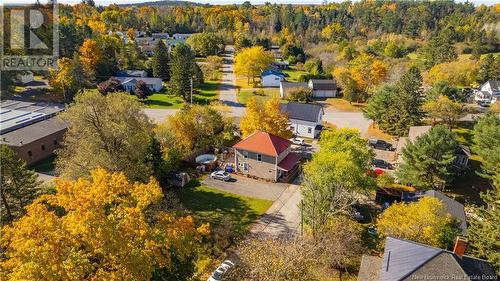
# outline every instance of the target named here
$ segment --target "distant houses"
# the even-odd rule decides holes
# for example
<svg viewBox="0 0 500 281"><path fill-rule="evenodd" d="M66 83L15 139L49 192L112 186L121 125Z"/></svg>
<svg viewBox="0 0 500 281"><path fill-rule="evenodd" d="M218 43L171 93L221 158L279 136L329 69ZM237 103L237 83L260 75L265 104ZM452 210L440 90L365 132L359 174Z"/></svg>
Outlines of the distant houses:
<svg viewBox="0 0 500 281"><path fill-rule="evenodd" d="M180 43L185 43L186 41L192 34L174 33L176 34L170 35L167 33L152 33L150 37L144 32L140 31L136 31L134 40L138 45L144 55L149 56L154 56L154 49L160 40L163 40L167 47L170 51L177 45ZM113 33L116 34L126 43L130 40L129 39L126 32L118 31Z"/></svg>
<svg viewBox="0 0 500 281"><path fill-rule="evenodd" d="M34 82L34 76L33 72L29 71L24 71L16 75L16 81L22 84L27 84L32 82L33 80Z"/></svg>
<svg viewBox="0 0 500 281"><path fill-rule="evenodd" d="M500 80L490 80L481 85L480 89L475 92L474 98L476 102L483 105L487 105L495 103L495 102L500 101Z"/></svg>
<svg viewBox="0 0 500 281"><path fill-rule="evenodd" d="M314 138L318 137L323 127L322 125L324 112L322 106L317 104L308 104L293 102L289 102L289 103L281 105L281 111L287 113L289 118L290 124L290 130L297 136L310 138Z"/></svg>

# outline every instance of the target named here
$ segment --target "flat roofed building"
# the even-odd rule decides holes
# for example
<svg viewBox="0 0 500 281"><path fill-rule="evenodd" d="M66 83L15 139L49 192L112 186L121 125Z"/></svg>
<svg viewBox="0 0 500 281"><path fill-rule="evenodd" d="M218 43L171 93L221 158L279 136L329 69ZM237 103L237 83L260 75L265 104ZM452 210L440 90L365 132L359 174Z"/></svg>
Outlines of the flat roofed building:
<svg viewBox="0 0 500 281"><path fill-rule="evenodd" d="M63 139L63 136L67 129L67 124L53 116L64 109L62 105L43 103L37 103L9 100L3 100L0 109L1 115L0 138L0 144L8 145L12 149L24 160L30 165L42 160L52 155L55 149L59 147Z"/></svg>

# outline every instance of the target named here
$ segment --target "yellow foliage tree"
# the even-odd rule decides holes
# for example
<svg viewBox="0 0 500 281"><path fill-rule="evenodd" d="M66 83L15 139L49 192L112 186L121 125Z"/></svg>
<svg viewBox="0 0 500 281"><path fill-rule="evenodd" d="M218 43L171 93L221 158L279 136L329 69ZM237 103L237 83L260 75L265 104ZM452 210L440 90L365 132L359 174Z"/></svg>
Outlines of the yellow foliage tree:
<svg viewBox="0 0 500 281"><path fill-rule="evenodd" d="M240 122L240 130L242 131L243 137L246 137L257 131L262 131L285 138L289 138L293 135L289 128L288 114L281 111L280 106L280 100L277 96L265 102L264 106L254 98L249 99L247 106L245 115L242 118Z"/></svg>
<svg viewBox="0 0 500 281"><path fill-rule="evenodd" d="M383 212L379 217L377 223L377 228L382 238L389 236L411 240L438 247L446 247L451 243L458 233L458 228L455 220L448 214L444 205L440 200L432 197L423 197L418 202L409 204L403 203L397 203L392 205Z"/></svg>
<svg viewBox="0 0 500 281"><path fill-rule="evenodd" d="M451 128L457 119L458 120L460 118L463 112L463 106L461 103L450 100L447 96L441 95L436 100L432 100L428 101L422 105L422 109L428 114L428 116L432 118L435 124L437 119L441 120L448 125L449 128Z"/></svg>
<svg viewBox="0 0 500 281"><path fill-rule="evenodd" d="M466 59L455 61L447 63L438 64L432 67L428 72L423 75L424 80L424 84L433 86L437 82L441 81L445 81L452 86L458 87L459 86L475 86L477 74L479 70L479 62L474 60Z"/></svg>
<svg viewBox="0 0 500 281"><path fill-rule="evenodd" d="M254 46L256 47L244 48L236 55L234 69L236 74L244 76L247 78L247 82L250 86L250 78L254 84L255 82L255 78L270 65L273 60L273 55L260 46Z"/></svg>
<svg viewBox="0 0 500 281"><path fill-rule="evenodd" d="M79 50L80 55L80 59L83 65L84 69L88 75L93 76L95 73L96 68L98 64L102 59L102 52L98 43L94 40L90 39L86 39L82 45Z"/></svg>
<svg viewBox="0 0 500 281"><path fill-rule="evenodd" d="M93 170L91 180L80 179L76 181L56 180L56 193L52 195L43 195L27 208L27 214L13 224L2 229L1 245L4 250L0 276L2 280L150 280L154 268L169 268L173 255L178 259L183 260L187 258L195 251L202 236L208 234L208 225L202 225L197 229L191 217L176 218L162 211L152 212L152 207L163 198L162 190L153 178L148 184L130 183L122 173L109 173L102 169Z"/></svg>

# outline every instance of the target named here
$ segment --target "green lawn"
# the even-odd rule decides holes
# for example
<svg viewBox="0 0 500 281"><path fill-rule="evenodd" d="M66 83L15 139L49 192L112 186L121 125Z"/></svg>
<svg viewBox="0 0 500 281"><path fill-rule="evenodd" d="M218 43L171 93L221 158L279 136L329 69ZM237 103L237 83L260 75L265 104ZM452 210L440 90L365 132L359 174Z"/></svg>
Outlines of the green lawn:
<svg viewBox="0 0 500 281"><path fill-rule="evenodd" d="M241 235L247 231L250 224L254 221L261 215L265 213L268 208L272 205L272 201L252 198L225 192L206 186L200 186L196 184L191 184L176 191L177 196L181 202L192 214L196 218L203 222L208 222L212 226L217 226L222 219L230 219L234 226L234 233Z"/></svg>
<svg viewBox="0 0 500 281"><path fill-rule="evenodd" d="M148 97L148 99L142 102L149 108L162 109L174 109L181 108L184 104L183 99L179 96L173 95L168 93L168 89L165 87L161 92L155 93ZM219 81L205 81L199 89L195 89L195 92L193 96L193 102L197 104L208 104L217 98L219 83Z"/></svg>
<svg viewBox="0 0 500 281"><path fill-rule="evenodd" d="M289 69L281 71L286 75L285 79L290 82L299 82L299 77L304 74L308 74L308 72L300 70L298 70L293 66L292 65Z"/></svg>
<svg viewBox="0 0 500 281"><path fill-rule="evenodd" d="M239 92L238 97L238 102L242 104L246 104L251 97L256 97L257 101L264 102L271 98L276 96L279 97L279 89L277 88L253 88L249 89L243 89ZM262 95L262 91L263 89L263 93Z"/></svg>

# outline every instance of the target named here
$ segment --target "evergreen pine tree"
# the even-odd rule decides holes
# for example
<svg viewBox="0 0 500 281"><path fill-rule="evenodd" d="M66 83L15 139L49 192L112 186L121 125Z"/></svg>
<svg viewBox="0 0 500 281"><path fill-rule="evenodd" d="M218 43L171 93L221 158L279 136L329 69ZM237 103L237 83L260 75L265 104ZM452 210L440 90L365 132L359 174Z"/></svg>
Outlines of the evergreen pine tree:
<svg viewBox="0 0 500 281"><path fill-rule="evenodd" d="M26 162L18 157L15 152L5 145L0 145L1 181L2 186L1 199L1 205L3 206L1 212L1 221L5 224L23 215L24 213L24 206L28 205L37 197L39 190L36 173L27 168Z"/></svg>
<svg viewBox="0 0 500 281"><path fill-rule="evenodd" d="M165 81L168 81L170 78L169 60L169 56L167 47L162 40L160 40L157 45L154 51L154 54L152 60L152 64L153 76L156 77L160 78Z"/></svg>
<svg viewBox="0 0 500 281"><path fill-rule="evenodd" d="M181 96L185 101L189 100L190 95L191 79L194 73L193 72L194 56L189 46L185 44L178 44L174 49L172 56L170 88L170 91L175 95Z"/></svg>

